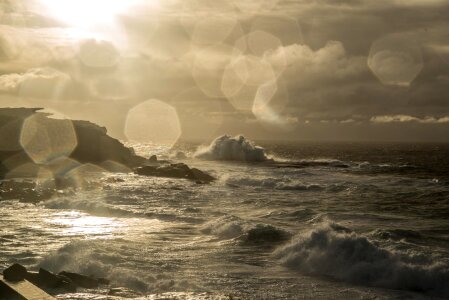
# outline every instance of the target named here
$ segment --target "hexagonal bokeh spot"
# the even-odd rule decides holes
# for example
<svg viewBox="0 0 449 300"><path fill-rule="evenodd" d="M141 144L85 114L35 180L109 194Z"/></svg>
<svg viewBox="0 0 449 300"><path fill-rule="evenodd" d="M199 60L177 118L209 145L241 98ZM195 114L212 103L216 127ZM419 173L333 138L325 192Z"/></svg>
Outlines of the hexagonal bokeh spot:
<svg viewBox="0 0 449 300"><path fill-rule="evenodd" d="M423 60L420 46L415 42L405 37L397 35L389 35L374 42L371 47L368 59L368 66L376 77L384 84L388 85L409 86L418 75L423 68Z"/></svg>
<svg viewBox="0 0 449 300"><path fill-rule="evenodd" d="M231 17L223 16L216 16L212 17L207 17L199 20L194 27L194 30L192 36L192 44L201 47L208 46L221 43L231 35L235 28L240 26L237 19Z"/></svg>
<svg viewBox="0 0 449 300"><path fill-rule="evenodd" d="M170 105L157 99L152 99L141 103L129 110L126 120L125 129L125 134L128 140L133 142L162 144L172 146L176 143L182 133L181 124L176 110Z"/></svg>
<svg viewBox="0 0 449 300"><path fill-rule="evenodd" d="M109 68L114 67L119 63L120 55L118 51L112 43L105 41L99 41L91 39L83 42L80 46L78 55L80 60L84 66L92 68Z"/></svg>
<svg viewBox="0 0 449 300"><path fill-rule="evenodd" d="M248 46L252 53L259 56L263 56L267 51L272 51L282 46L280 39L264 31L257 30L252 32L248 36Z"/></svg>
<svg viewBox="0 0 449 300"><path fill-rule="evenodd" d="M235 48L222 44L218 44L203 49L196 54L192 68L192 75L198 87L209 97L223 97L223 93L221 87L223 74L226 67L233 59L238 52Z"/></svg>
<svg viewBox="0 0 449 300"><path fill-rule="evenodd" d="M22 120L14 120L0 124L0 151L15 151L23 149L20 143L20 134L23 122Z"/></svg>
<svg viewBox="0 0 449 300"><path fill-rule="evenodd" d="M102 175L108 171L100 167L93 164L87 163L88 164L83 164L76 167L65 173L62 179L64 185L70 187L80 189L84 189L93 187L92 183L94 179L99 179Z"/></svg>
<svg viewBox="0 0 449 300"><path fill-rule="evenodd" d="M252 20L251 27L251 32L261 31L278 38L283 46L295 44L303 44L304 40L301 28L297 20L297 19L282 15L277 16L273 15L271 16L266 16L256 17Z"/></svg>
<svg viewBox="0 0 449 300"><path fill-rule="evenodd" d="M245 111L252 111L254 100L259 86L267 83L276 81L277 77L273 70L272 66L264 60L258 57L249 55L241 55L230 64L226 68L222 79L222 83L221 87L224 94L235 109Z"/></svg>
<svg viewBox="0 0 449 300"><path fill-rule="evenodd" d="M67 119L56 119L48 118L44 115L39 114L35 114L24 120L21 131L20 138L20 144L24 150L35 163L46 164L54 160L64 158L69 156L77 146L77 136L72 121Z"/></svg>

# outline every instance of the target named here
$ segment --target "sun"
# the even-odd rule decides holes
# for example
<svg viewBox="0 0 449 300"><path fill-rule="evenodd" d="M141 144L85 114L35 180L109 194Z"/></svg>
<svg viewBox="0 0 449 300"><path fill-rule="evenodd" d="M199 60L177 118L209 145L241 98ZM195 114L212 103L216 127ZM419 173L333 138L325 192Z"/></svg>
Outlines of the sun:
<svg viewBox="0 0 449 300"><path fill-rule="evenodd" d="M46 11L54 18L72 27L82 28L86 29L97 26L106 26L113 23L119 15L125 14L140 5L145 5L145 7L155 7L159 5L159 0L40 0L41 3Z"/></svg>

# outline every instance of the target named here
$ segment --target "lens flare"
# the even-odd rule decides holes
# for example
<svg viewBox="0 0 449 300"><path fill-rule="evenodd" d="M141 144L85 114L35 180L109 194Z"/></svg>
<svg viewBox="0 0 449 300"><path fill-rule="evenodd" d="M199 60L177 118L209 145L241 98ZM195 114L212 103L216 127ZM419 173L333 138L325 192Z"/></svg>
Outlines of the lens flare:
<svg viewBox="0 0 449 300"><path fill-rule="evenodd" d="M376 77L385 85L409 86L423 69L423 60L421 50L417 43L403 36L391 35L380 39L374 42L371 48L368 60L368 66Z"/></svg>
<svg viewBox="0 0 449 300"><path fill-rule="evenodd" d="M125 134L128 140L135 142L152 143L159 143L173 146L181 135L181 124L176 110L170 105L157 99L152 99L139 104L131 109L128 113L125 126Z"/></svg>
<svg viewBox="0 0 449 300"><path fill-rule="evenodd" d="M23 148L28 155L35 163L46 164L54 160L68 157L77 146L77 136L72 121L67 119L56 119L48 118L44 115L39 114L35 114L25 119L25 120L22 126L20 137L20 142Z"/></svg>

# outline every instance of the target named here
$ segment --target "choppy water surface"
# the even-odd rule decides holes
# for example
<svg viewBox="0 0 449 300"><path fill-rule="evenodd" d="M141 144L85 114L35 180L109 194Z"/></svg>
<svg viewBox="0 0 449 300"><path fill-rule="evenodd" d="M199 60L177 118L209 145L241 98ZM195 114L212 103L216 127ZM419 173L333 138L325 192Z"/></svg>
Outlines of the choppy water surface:
<svg viewBox="0 0 449 300"><path fill-rule="evenodd" d="M113 286L127 287L143 294L142 299L225 299L240 297L244 299L391 299L418 299L432 297L449 298L449 145L439 145L265 144L265 148L283 164L207 162L190 158L184 162L212 173L219 179L211 185L201 185L190 181L142 177L130 174L106 174L98 180L98 189L67 196L60 196L37 205L8 201L0 202L0 268L19 262L31 268L42 266L53 271L66 270L110 278ZM106 296L107 290L86 290L76 294L58 295L59 299L121 299ZM147 156L152 150L142 146L136 149ZM188 154L194 147L186 145L180 148Z"/></svg>

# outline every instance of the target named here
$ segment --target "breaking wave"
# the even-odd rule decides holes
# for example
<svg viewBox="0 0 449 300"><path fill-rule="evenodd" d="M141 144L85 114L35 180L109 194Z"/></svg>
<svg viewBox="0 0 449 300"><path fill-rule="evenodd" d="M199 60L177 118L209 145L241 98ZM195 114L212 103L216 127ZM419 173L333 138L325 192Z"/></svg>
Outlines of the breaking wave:
<svg viewBox="0 0 449 300"><path fill-rule="evenodd" d="M284 230L268 224L250 224L234 216L225 216L213 221L206 223L201 230L202 233L214 235L223 240L230 239L236 239L243 243L252 244L265 244L270 245L285 241L291 237L290 233Z"/></svg>
<svg viewBox="0 0 449 300"><path fill-rule="evenodd" d="M449 266L445 263L433 261L429 259L425 260L419 255L415 256L409 253L400 253L388 250L380 247L366 238L334 223L324 223L317 228L297 236L288 244L277 249L274 254L284 266L308 274L330 276L337 279L357 284L396 289L424 292L431 295L449 297Z"/></svg>
<svg viewBox="0 0 449 300"><path fill-rule="evenodd" d="M98 241L74 241L47 255L38 266L49 270L53 272L68 271L75 272L95 277L108 278L111 282L111 287L124 287L144 293L153 292L166 292L178 289L183 290L187 289L192 290L198 288L192 283L184 280L176 281L164 271L169 271L159 267L158 271L149 272L149 270L137 270L131 266L126 251L131 251L128 241L119 239L114 240ZM113 246L119 244L125 255L119 254Z"/></svg>
<svg viewBox="0 0 449 300"><path fill-rule="evenodd" d="M258 162L263 162L271 159L266 155L265 150L261 147L254 145L254 143L243 136L232 137L228 135L224 135L217 138L208 146L199 148L194 155L195 158L206 160L231 161Z"/></svg>

